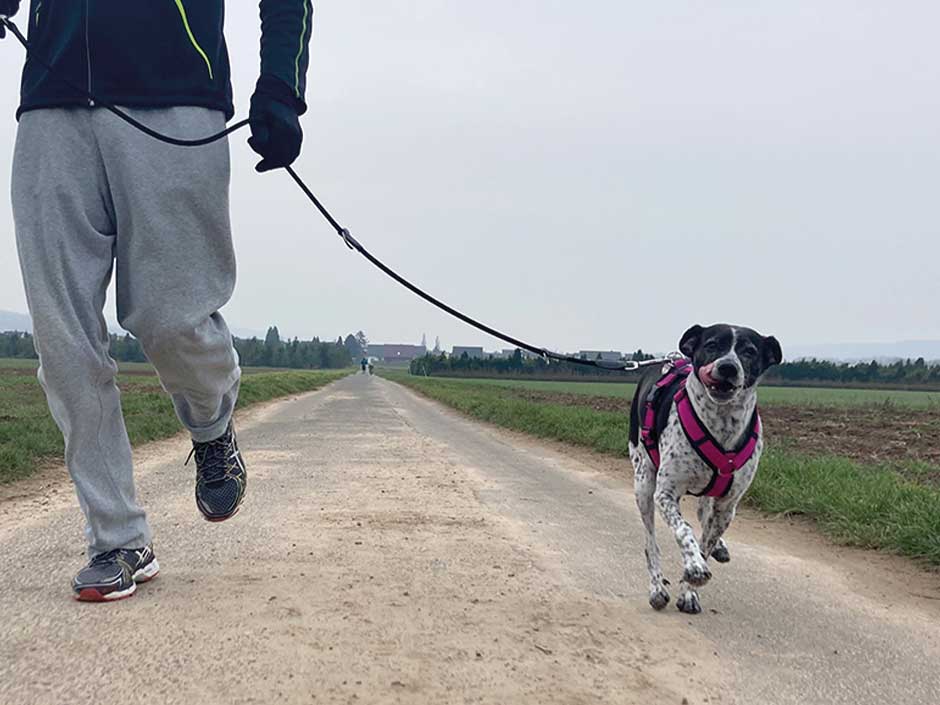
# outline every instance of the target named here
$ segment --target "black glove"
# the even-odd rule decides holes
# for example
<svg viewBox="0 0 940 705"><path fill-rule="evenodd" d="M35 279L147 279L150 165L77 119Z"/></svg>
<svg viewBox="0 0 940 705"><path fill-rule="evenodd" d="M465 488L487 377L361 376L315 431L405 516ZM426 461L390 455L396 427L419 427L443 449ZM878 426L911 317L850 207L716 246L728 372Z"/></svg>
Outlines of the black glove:
<svg viewBox="0 0 940 705"><path fill-rule="evenodd" d="M259 173L290 165L299 155L303 138L303 134L298 117L297 100L289 88L277 78L263 75L259 80L251 100L249 119L252 136L247 140L250 147L263 158L255 167Z"/></svg>
<svg viewBox="0 0 940 705"><path fill-rule="evenodd" d="M11 18L15 15L19 8L20 0L0 0L0 15ZM0 40L6 36L6 28L4 24L0 22Z"/></svg>

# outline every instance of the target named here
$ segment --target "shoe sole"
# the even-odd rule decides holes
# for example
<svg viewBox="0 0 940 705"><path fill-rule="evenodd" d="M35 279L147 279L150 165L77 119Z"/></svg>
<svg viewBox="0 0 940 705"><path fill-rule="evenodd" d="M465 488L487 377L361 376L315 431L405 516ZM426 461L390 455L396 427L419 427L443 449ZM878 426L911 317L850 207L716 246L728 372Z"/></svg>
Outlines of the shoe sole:
<svg viewBox="0 0 940 705"><path fill-rule="evenodd" d="M132 584L124 590L114 591L103 593L98 589L93 587L85 588L74 595L76 601L89 602L112 602L129 598L135 594L138 584L148 582L156 577L160 570L158 562L154 559L143 568L135 573Z"/></svg>
<svg viewBox="0 0 940 705"><path fill-rule="evenodd" d="M112 602L128 598L136 592L137 586L136 582L132 582L130 586L124 590L112 591L107 593L103 593L97 588L85 588L75 594L75 599L82 602Z"/></svg>
<svg viewBox="0 0 940 705"><path fill-rule="evenodd" d="M203 518L207 521L211 523L220 523L232 518L239 512L240 506L239 506L230 514L219 517L211 517L205 514L202 514Z"/></svg>
<svg viewBox="0 0 940 705"><path fill-rule="evenodd" d="M133 578L136 584L145 583L155 578L159 574L160 568L156 559L154 558L153 560L141 569L136 572Z"/></svg>

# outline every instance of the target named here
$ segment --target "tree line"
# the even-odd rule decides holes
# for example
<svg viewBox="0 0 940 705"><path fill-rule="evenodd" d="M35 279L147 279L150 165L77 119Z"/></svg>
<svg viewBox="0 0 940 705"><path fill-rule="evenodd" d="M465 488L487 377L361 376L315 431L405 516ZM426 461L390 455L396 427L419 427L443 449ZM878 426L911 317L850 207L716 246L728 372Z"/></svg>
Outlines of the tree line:
<svg viewBox="0 0 940 705"><path fill-rule="evenodd" d="M771 369L767 376L767 381L780 383L795 384L808 382L850 386L855 385L909 386L940 385L940 361L927 362L924 358L917 358L885 363L873 361L869 363L838 363L822 360L811 359L784 363Z"/></svg>
<svg viewBox="0 0 940 705"><path fill-rule="evenodd" d="M837 386L940 387L940 361L926 362L923 357L892 362L842 363L814 359L786 362L771 369L765 378L766 382L780 384L819 384ZM525 358L518 349L511 358L472 358L465 354L457 358L430 354L412 361L410 368L412 374L426 376L507 376L537 379L615 379L619 381L635 381L640 374L633 372L613 372L591 367L559 362L547 362L540 358ZM627 359L643 360L653 358L639 350Z"/></svg>
<svg viewBox="0 0 940 705"><path fill-rule="evenodd" d="M297 338L282 340L278 330L276 326L269 328L263 341L256 337L248 338L233 338L242 366L302 369L336 369L349 366L360 358L368 340L362 331L345 337L340 336L336 341L323 341L316 337L311 340L301 340ZM0 332L0 358L37 359L31 334L19 332ZM112 358L119 362L146 362L146 357L140 342L130 335L110 334L109 352Z"/></svg>

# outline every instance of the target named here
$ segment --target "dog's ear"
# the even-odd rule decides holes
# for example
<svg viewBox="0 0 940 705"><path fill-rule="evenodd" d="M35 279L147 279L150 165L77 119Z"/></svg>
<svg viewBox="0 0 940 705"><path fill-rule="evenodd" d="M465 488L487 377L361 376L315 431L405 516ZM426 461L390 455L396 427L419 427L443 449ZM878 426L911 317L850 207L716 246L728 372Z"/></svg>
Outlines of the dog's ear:
<svg viewBox="0 0 940 705"><path fill-rule="evenodd" d="M681 338L679 344L679 351L688 358L692 358L701 340L701 336L704 330L702 326L698 325L694 325L686 331Z"/></svg>
<svg viewBox="0 0 940 705"><path fill-rule="evenodd" d="M781 346L775 337L771 336L763 337L762 344L762 353L764 369L781 363L783 358Z"/></svg>

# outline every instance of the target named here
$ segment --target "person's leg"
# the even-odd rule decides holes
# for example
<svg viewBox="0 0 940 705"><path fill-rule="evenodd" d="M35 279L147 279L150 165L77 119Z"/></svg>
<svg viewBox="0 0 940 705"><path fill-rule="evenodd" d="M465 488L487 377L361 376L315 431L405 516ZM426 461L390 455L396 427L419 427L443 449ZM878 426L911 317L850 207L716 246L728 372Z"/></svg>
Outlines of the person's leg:
<svg viewBox="0 0 940 705"><path fill-rule="evenodd" d="M65 439L66 459L86 521L86 532L91 556L120 548L139 548L150 543L150 530L135 497L131 452L115 381L116 365L108 354L108 334L102 311L112 270L115 230L106 176L92 130L89 111L82 109L52 109L24 113L19 123L15 150L12 191L17 247L41 365L39 377L47 396L50 410Z"/></svg>
<svg viewBox="0 0 940 705"><path fill-rule="evenodd" d="M94 113L95 127L110 180L118 227L117 248L117 300L119 323L141 341L143 348L157 370L163 385L172 398L179 418L196 442L212 441L226 433L237 397L240 371L231 335L219 309L229 300L234 287L236 270L229 215L229 154L227 140L192 149L164 144L140 133L103 110ZM140 121L166 134L181 137L200 137L224 128L223 114L196 106L128 111Z"/></svg>

